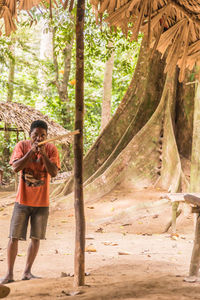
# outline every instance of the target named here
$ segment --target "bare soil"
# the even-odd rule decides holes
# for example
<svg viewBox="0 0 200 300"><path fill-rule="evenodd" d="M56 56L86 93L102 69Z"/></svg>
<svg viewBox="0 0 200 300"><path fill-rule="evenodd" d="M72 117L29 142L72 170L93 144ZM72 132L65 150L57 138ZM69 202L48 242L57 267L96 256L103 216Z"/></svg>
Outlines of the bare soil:
<svg viewBox="0 0 200 300"><path fill-rule="evenodd" d="M65 275L73 272L74 260L74 236L75 224L73 207L67 210L65 202L52 199L51 209L47 233L47 239L41 242L40 250L33 267L32 273L43 278L22 282L21 278L26 259L26 253L29 241L19 243L19 249L15 267L15 282L10 284L11 292L7 299L23 300L34 299L88 299L101 300L121 299L125 300L136 299L144 300L149 299L176 300L200 299L200 283L188 283L183 280L188 274L193 243L194 227L193 216L190 212L190 207L184 204L181 205L182 213L177 221L177 236L171 236L170 231L164 232L171 218L171 205L166 199L159 199L165 191L145 189L136 191L116 191L97 201L85 204L86 228L85 270L90 274L85 277L85 285L77 290L73 286L73 278ZM6 274L6 251L9 227L15 195L13 192L0 192L0 278Z"/></svg>

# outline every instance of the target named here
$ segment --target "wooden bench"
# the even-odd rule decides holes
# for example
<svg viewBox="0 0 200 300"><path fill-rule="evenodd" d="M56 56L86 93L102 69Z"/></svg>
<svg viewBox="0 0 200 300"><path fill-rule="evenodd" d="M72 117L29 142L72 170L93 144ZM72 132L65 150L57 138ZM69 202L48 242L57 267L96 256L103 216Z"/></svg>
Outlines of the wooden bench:
<svg viewBox="0 0 200 300"><path fill-rule="evenodd" d="M178 207L180 202L184 202L190 204L192 208L191 211L193 213L200 213L200 193L168 193L164 195L163 194L162 198L170 200L172 204L172 219L171 223L172 229L172 234L175 234L176 232L176 222L177 216L180 214L177 214L178 210Z"/></svg>
<svg viewBox="0 0 200 300"><path fill-rule="evenodd" d="M172 223L173 225L172 230L176 230L176 215L179 202L185 202L191 205L192 209L192 213L197 213L196 224L194 242L194 243L191 260L190 265L189 276L186 281L191 282L193 282L198 281L198 277L200 265L200 193L169 193L162 197L170 200L172 204Z"/></svg>

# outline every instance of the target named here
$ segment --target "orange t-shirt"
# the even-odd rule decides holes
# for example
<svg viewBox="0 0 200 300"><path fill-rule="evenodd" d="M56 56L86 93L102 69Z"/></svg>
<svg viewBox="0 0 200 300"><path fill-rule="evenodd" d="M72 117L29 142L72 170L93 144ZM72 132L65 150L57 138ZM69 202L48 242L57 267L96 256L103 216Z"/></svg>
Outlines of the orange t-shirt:
<svg viewBox="0 0 200 300"><path fill-rule="evenodd" d="M16 202L25 205L37 207L49 207L49 189L50 175L47 171L43 163L41 155L38 154L33 157L30 162L28 162L25 168L20 171L20 176L18 189L16 198ZM13 162L23 157L31 148L31 140L21 141L16 145L11 157L10 162L12 166ZM60 164L58 152L57 148L53 144L47 143L45 146L46 153L51 162L55 163L58 168L60 168Z"/></svg>

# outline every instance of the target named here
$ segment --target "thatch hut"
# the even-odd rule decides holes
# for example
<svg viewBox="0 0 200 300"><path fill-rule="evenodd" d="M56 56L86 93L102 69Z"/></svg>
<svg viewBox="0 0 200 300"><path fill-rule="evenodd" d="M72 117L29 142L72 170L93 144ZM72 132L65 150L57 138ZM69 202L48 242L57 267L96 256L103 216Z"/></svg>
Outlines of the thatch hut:
<svg viewBox="0 0 200 300"><path fill-rule="evenodd" d="M68 133L69 132L60 125L51 119L32 107L24 105L25 104L10 102L1 102L0 105L0 122L4 122L5 124L9 124L10 126L14 125L15 127L14 128L4 127L0 128L0 130L9 131L22 132L20 131L24 132L26 138L27 136L28 138L29 134L30 126L33 121L39 119L44 120L48 125L48 134L49 138L59 135L63 135ZM61 141L64 143L66 143L71 141L71 137L67 137Z"/></svg>

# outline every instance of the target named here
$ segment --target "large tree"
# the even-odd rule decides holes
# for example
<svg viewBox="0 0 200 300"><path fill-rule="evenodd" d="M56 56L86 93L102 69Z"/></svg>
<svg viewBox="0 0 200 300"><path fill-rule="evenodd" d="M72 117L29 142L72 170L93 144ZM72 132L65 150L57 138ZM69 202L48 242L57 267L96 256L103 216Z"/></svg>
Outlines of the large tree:
<svg viewBox="0 0 200 300"><path fill-rule="evenodd" d="M116 188L129 188L149 186L158 186L175 192L182 189L187 189L188 183L181 166L181 157L190 158L191 151L194 91L194 84L186 85L178 81L179 70L176 66L171 73L165 74L164 69L166 65L165 57L161 58L161 54L156 51L153 56L149 50L147 37L144 37L141 47L137 66L128 89L116 112L108 124L102 132L84 158L84 167L85 199L95 199L102 196ZM72 190L73 182L72 178L57 190L58 195L68 195ZM188 74L185 80L190 81Z"/></svg>

